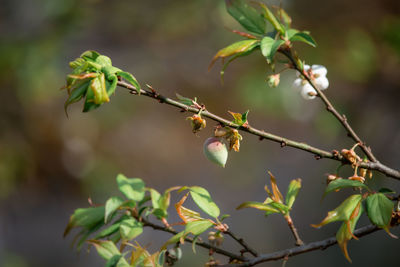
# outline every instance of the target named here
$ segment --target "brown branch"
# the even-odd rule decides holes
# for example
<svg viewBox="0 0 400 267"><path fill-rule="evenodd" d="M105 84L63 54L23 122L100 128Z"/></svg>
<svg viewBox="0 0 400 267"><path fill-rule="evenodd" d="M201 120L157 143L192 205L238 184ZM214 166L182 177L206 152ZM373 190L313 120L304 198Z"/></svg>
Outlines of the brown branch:
<svg viewBox="0 0 400 267"><path fill-rule="evenodd" d="M218 265L219 266L240 267L244 267L253 266L263 262L272 261L281 259L285 259L301 254L316 250L323 250L338 243L335 236L321 241L318 241L303 245L271 253L267 254L260 255L260 256L240 264L236 264ZM354 235L359 238L372 233L381 229L373 225L369 225L358 229L354 231Z"/></svg>
<svg viewBox="0 0 400 267"><path fill-rule="evenodd" d="M229 230L225 232L223 233L225 233L231 237L237 242L244 248L244 252L248 252L254 256L254 257L258 257L258 253L247 244L243 239L238 237Z"/></svg>
<svg viewBox="0 0 400 267"><path fill-rule="evenodd" d="M211 249L213 252L229 257L230 260L233 260L245 261L249 260L245 257L230 252L219 248L208 243L198 240L196 240L196 245L207 249ZM139 219L143 224L143 226L150 227L154 229L154 230L158 230L169 233L174 235L178 234L178 232L164 226L158 225L151 222L142 217L136 219ZM191 238L186 237L184 240L190 243L194 242L195 241Z"/></svg>
<svg viewBox="0 0 400 267"><path fill-rule="evenodd" d="M240 130L257 136L263 139L267 139L278 143L282 146L288 146L312 153L318 158L327 158L339 161L345 164L351 164L338 153L330 152L312 146L305 143L292 140L257 129L250 126L240 126L230 121L216 115L204 109L201 114L205 117L209 118L224 125L240 129ZM186 111L194 113L198 113L201 109L194 107L188 106L178 101L160 95L153 91L148 91L141 88L140 94L154 99L161 103L165 103L169 105L174 106ZM362 162L358 165L360 167L381 172L387 176L400 180L400 171L392 169L378 162ZM136 88L127 82L122 81L118 81L118 85L127 89L133 94L137 94Z"/></svg>
<svg viewBox="0 0 400 267"><path fill-rule="evenodd" d="M350 137L357 143L359 143L361 148L371 162L378 162L376 158L373 154L371 150L366 144L356 133L350 125L345 115L341 115L335 108L323 92L317 87L312 79L302 71L296 60L294 58L290 50L288 51L280 50L284 55L288 57L291 61L294 67L311 85L317 92L318 95L324 103L328 111L333 114L333 115L343 126L347 132L349 137Z"/></svg>
<svg viewBox="0 0 400 267"><path fill-rule="evenodd" d="M285 215L284 218L285 218L292 233L294 237L296 242L295 245L298 246L302 246L304 244L300 237L296 228L294 224L292 219L289 214L287 215Z"/></svg>

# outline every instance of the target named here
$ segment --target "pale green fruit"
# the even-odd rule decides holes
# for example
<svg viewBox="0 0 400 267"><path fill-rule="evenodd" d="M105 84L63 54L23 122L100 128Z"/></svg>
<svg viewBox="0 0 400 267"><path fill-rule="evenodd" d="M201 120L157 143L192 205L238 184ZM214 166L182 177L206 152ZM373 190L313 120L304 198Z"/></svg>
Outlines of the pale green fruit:
<svg viewBox="0 0 400 267"><path fill-rule="evenodd" d="M205 141L203 149L204 149L204 153L208 160L220 166L225 167L226 161L227 163L228 154L228 150L225 144L221 140L221 139L214 137L210 137Z"/></svg>

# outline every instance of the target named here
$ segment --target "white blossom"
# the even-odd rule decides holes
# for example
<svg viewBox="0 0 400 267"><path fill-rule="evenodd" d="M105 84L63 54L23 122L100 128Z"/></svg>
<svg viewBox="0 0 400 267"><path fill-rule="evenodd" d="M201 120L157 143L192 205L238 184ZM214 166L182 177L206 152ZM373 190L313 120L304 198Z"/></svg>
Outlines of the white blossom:
<svg viewBox="0 0 400 267"><path fill-rule="evenodd" d="M329 86L329 82L326 76L327 74L327 70L324 66L320 65L312 65L311 67L308 65L304 65L304 71L308 72L309 76L314 82L318 89L323 90L327 89ZM299 72L297 72L296 75L299 78L296 78L293 84L293 88L297 89L301 94L303 98L308 100L315 98L317 94L316 90L312 87L310 83L301 76Z"/></svg>

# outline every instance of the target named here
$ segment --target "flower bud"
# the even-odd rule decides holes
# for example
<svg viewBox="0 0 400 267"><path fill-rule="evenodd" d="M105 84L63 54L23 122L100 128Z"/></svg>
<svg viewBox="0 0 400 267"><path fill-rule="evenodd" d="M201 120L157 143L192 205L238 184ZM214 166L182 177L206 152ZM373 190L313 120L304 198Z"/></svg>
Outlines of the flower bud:
<svg viewBox="0 0 400 267"><path fill-rule="evenodd" d="M213 137L209 137L205 142L203 147L204 153L208 160L220 166L225 167L226 162L228 157L228 151L226 146L219 138Z"/></svg>
<svg viewBox="0 0 400 267"><path fill-rule="evenodd" d="M274 88L278 86L280 82L280 75L279 73L277 74L273 74L268 76L267 79L267 84L272 88Z"/></svg>

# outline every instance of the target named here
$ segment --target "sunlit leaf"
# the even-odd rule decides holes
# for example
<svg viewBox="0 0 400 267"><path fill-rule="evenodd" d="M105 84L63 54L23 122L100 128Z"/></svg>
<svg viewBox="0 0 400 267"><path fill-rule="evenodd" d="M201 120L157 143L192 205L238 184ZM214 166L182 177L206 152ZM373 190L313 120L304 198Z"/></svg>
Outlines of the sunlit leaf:
<svg viewBox="0 0 400 267"><path fill-rule="evenodd" d="M187 223L184 231L180 232L172 237L163 245L161 249L166 249L166 248L169 244L173 244L179 242L183 242L185 237L189 234L192 234L196 236L201 234L214 225L214 223L209 220L201 219L203 220L198 220Z"/></svg>
<svg viewBox="0 0 400 267"><path fill-rule="evenodd" d="M89 50L84 52L79 56L82 58L88 60L95 61L98 56L99 56L101 55L97 52L93 50Z"/></svg>
<svg viewBox="0 0 400 267"><path fill-rule="evenodd" d="M122 198L118 197L111 197L106 201L105 208L105 219L104 217L105 223L107 223L112 214L122 205L124 201Z"/></svg>
<svg viewBox="0 0 400 267"><path fill-rule="evenodd" d="M127 198L136 201L140 201L144 198L145 194L145 185L141 178L128 178L122 174L118 174L117 178L116 178L119 189Z"/></svg>
<svg viewBox="0 0 400 267"><path fill-rule="evenodd" d="M290 209L293 205L294 202L301 187L301 179L296 179L291 181L288 187L287 194L286 192L285 202L288 208Z"/></svg>
<svg viewBox="0 0 400 267"><path fill-rule="evenodd" d="M143 231L143 225L135 219L131 217L121 221L120 226L120 233L123 240L130 240L140 235Z"/></svg>
<svg viewBox="0 0 400 267"><path fill-rule="evenodd" d="M111 258L115 255L121 255L120 251L118 249L112 241L105 241L95 240L91 240L87 242L96 248L96 249L99 255L106 260L112 259Z"/></svg>
<svg viewBox="0 0 400 267"><path fill-rule="evenodd" d="M223 59L227 57L251 51L253 49L259 45L259 41L257 40L251 39L253 40L243 40L232 44L218 51L216 55L213 58L209 66L209 69L211 69L217 59L218 60L219 58Z"/></svg>
<svg viewBox="0 0 400 267"><path fill-rule="evenodd" d="M236 209L250 208L254 208L260 210L269 212L274 213L279 213L279 210L270 206L269 204L260 203L260 202L251 201L247 201L238 206Z"/></svg>
<svg viewBox="0 0 400 267"><path fill-rule="evenodd" d="M248 109L246 112L242 114L240 113L236 113L229 111L228 112L233 116L233 120L232 122L240 126L245 125L243 124L247 123L247 119L249 111Z"/></svg>
<svg viewBox="0 0 400 267"><path fill-rule="evenodd" d="M95 62L99 64L104 67L111 66L112 66L112 62L110 58L106 56L102 55L99 55L95 60Z"/></svg>
<svg viewBox="0 0 400 267"><path fill-rule="evenodd" d="M273 195L272 199L276 202L283 203L283 197L277 185L276 179L272 174L272 173L268 171L268 172L270 176L271 184Z"/></svg>
<svg viewBox="0 0 400 267"><path fill-rule="evenodd" d="M352 187L359 188L363 188L369 190L370 190L365 184L360 182L356 180L344 179L336 179L328 184L328 186L327 186L324 194L327 194L333 191L334 191L345 188Z"/></svg>
<svg viewBox="0 0 400 267"><path fill-rule="evenodd" d="M91 89L87 90L86 97L84 105L83 112L88 112L101 106L99 105L101 104L97 104L94 102L94 98L95 96L93 90L89 90Z"/></svg>
<svg viewBox="0 0 400 267"><path fill-rule="evenodd" d="M250 6L243 0L225 0L228 13L234 18L246 29L251 32L259 34L264 34L266 29L266 24L264 19L262 15L254 8Z"/></svg>
<svg viewBox="0 0 400 267"><path fill-rule="evenodd" d="M270 11L266 5L260 2L258 4L261 6L264 11L264 17L271 23L275 30L281 34L284 34L285 31L283 27L272 12Z"/></svg>
<svg viewBox="0 0 400 267"><path fill-rule="evenodd" d="M183 196L181 200L177 203L176 202L175 207L179 216L185 224L189 222L203 219L198 212L191 210L182 206L184 202L185 202L187 198L189 193L187 193L187 194Z"/></svg>
<svg viewBox="0 0 400 267"><path fill-rule="evenodd" d="M332 211L328 212L328 214L324 220L320 223L316 225L311 225L314 227L318 228L329 223L337 221L347 221L349 220L352 213L362 200L362 195L360 194L356 194L349 197L344 201L335 209Z"/></svg>
<svg viewBox="0 0 400 267"><path fill-rule="evenodd" d="M279 48L284 42L284 40L280 39L276 40L270 37L266 36L261 41L261 47L260 45L261 51L262 53L267 60L268 65L269 64L273 62L273 59L275 54Z"/></svg>
<svg viewBox="0 0 400 267"><path fill-rule="evenodd" d="M205 189L201 187L197 186L193 186L189 189L192 198L199 208L209 215L215 218L217 218L220 214L220 210L213 200L212 199L208 191Z"/></svg>
<svg viewBox="0 0 400 267"><path fill-rule="evenodd" d="M137 93L140 94L141 87L137 80L136 79L131 73L122 71L118 71L116 74L116 75L121 77L127 81L136 88Z"/></svg>

